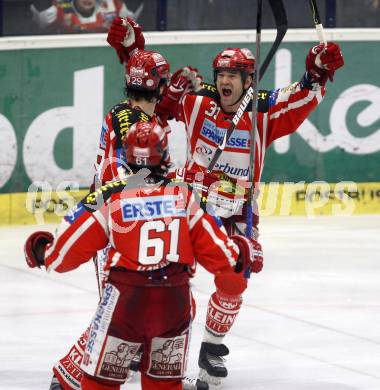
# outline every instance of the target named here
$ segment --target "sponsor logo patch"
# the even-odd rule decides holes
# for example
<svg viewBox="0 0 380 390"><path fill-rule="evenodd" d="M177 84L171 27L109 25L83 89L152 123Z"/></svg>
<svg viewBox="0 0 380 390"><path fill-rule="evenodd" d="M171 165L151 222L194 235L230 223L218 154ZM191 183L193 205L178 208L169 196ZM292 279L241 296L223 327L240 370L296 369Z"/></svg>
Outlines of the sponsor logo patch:
<svg viewBox="0 0 380 390"><path fill-rule="evenodd" d="M121 200L122 219L125 222L140 220L149 220L157 218L170 217L182 217L186 216L186 212L184 208L183 199L176 195L163 195L165 196L143 197L145 198L138 197Z"/></svg>
<svg viewBox="0 0 380 390"><path fill-rule="evenodd" d="M150 376L163 378L172 377L182 377L184 372L187 344L187 334L170 338L161 338L157 337L152 339L150 358L150 366L148 372Z"/></svg>
<svg viewBox="0 0 380 390"><path fill-rule="evenodd" d="M105 124L103 124L100 138L100 147L103 149L107 148L106 147L106 142L105 138L108 128Z"/></svg>
<svg viewBox="0 0 380 390"><path fill-rule="evenodd" d="M120 294L118 289L110 284L106 284L103 292L102 299L92 320L87 344L81 367L84 371L90 375L94 375L97 364L106 338L109 325L110 325L112 316Z"/></svg>
<svg viewBox="0 0 380 390"><path fill-rule="evenodd" d="M201 131L202 136L218 145L222 143L226 130L221 128L216 127L214 123L206 119L203 124ZM250 145L250 136L249 131L235 129L232 134L227 143L227 147L233 149L244 149L248 150Z"/></svg>
<svg viewBox="0 0 380 390"><path fill-rule="evenodd" d="M127 378L128 370L130 364L133 358L138 351L142 343L135 343L111 336L108 336L97 374L98 377L108 379L124 382Z"/></svg>

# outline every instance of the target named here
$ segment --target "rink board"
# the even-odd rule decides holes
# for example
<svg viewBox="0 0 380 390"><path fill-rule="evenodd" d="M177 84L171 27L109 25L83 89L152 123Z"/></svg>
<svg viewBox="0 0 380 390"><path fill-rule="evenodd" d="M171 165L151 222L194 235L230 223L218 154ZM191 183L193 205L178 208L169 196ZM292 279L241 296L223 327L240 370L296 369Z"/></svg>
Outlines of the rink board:
<svg viewBox="0 0 380 390"><path fill-rule="evenodd" d="M107 47L104 34L96 37L79 37L0 38L0 77L1 83L0 106L0 193L26 192L33 181L47 181L54 187L65 181L73 181L83 188L88 187L93 176L92 168L95 158L104 114L115 104L123 99L124 73L111 47ZM336 73L334 83L328 83L325 99L293 135L275 141L267 151L262 181L290 182L322 180L333 183L345 180L360 182L380 182L380 148L380 74L372 70L380 68L380 30L364 30L346 31L336 30L327 32L328 40L338 40L346 59L346 65ZM211 64L215 54L227 45L247 47L254 50L254 35L252 31L218 32L175 32L147 34L147 48L158 50L170 60L172 71L189 64L198 68L206 81L213 82ZM269 89L286 86L300 79L304 71L305 54L316 41L315 29L305 31L289 31L260 84L260 88ZM181 138L185 131L174 126L171 153L186 157L186 144ZM276 33L264 31L262 50L265 56Z"/></svg>
<svg viewBox="0 0 380 390"><path fill-rule="evenodd" d="M364 183L345 182L330 184L326 182L303 183L274 183L262 184L258 201L261 216L305 216L332 215L336 216L366 214L380 214L380 182ZM72 192L63 191L59 192L49 192L0 194L0 225L38 224L57 223L75 203L82 200L87 193L86 189Z"/></svg>

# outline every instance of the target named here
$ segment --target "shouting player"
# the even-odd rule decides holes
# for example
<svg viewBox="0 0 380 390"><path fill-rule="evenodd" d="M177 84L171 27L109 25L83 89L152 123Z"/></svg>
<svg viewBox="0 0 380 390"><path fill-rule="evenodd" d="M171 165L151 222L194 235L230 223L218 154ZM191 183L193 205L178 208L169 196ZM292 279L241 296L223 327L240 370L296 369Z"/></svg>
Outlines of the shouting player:
<svg viewBox="0 0 380 390"><path fill-rule="evenodd" d="M253 185L257 191L263 169L266 150L275 139L294 133L322 100L325 94L325 87L328 80L333 81L335 71L344 65L344 61L339 46L331 42L325 46L321 44L310 48L306 58L306 71L300 81L280 89L269 91L258 91L258 108L255 144L256 151L254 167L249 167L252 118L252 105L248 106L210 175L208 167L218 145L222 143L225 133L241 103L247 90L252 83L256 64L255 59L250 50L246 48L225 48L213 60L214 85L203 83L201 90L196 93L187 93L187 82L181 70L176 73L157 108L162 116L173 117L185 123L188 137L188 158L185 170L180 170L179 174L186 182L191 182L202 190L202 196L213 203L229 233L245 234L246 206L244 202L246 195L246 188ZM219 387L222 378L228 375L222 356L228 355L228 349L222 342L234 322L229 319L237 317L242 301L241 294L221 295L218 289L210 298L207 314L205 331L199 357L200 375L210 383ZM116 19L109 30L109 42L119 54L129 49L122 44L127 37L131 37L130 31ZM258 215L254 216L253 240L258 238ZM254 169L254 183L247 183L250 169ZM252 271L260 272L262 264ZM223 316L217 313L229 314Z"/></svg>

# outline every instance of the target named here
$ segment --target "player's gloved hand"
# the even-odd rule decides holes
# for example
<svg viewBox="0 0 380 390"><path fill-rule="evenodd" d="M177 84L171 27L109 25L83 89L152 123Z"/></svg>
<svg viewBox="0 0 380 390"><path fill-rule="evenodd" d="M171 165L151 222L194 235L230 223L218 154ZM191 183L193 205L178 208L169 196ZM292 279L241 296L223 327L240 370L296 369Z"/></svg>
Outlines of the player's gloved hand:
<svg viewBox="0 0 380 390"><path fill-rule="evenodd" d="M168 98L176 102L181 102L185 94L192 92L196 92L200 90L203 77L198 73L198 69L194 68L190 66L186 66L176 71L172 76L169 85L164 93Z"/></svg>
<svg viewBox="0 0 380 390"><path fill-rule="evenodd" d="M211 172L190 170L186 168L177 168L175 171L173 176L178 180L183 181L191 185L196 192L200 195L202 202L207 202L207 198L209 194L210 190L217 190L213 184L220 181L219 177Z"/></svg>
<svg viewBox="0 0 380 390"><path fill-rule="evenodd" d="M242 272L246 273L248 270L248 276L250 272L258 273L262 270L263 266L263 253L262 248L259 242L253 239L250 239L242 235L233 235L230 237L239 248L240 253L235 268L236 273Z"/></svg>
<svg viewBox="0 0 380 390"><path fill-rule="evenodd" d="M322 43L313 47L310 49L306 58L306 70L310 76L313 82L317 82L323 87L326 83L328 78L332 82L335 71L344 65L344 60L339 45L333 42L329 42L326 46Z"/></svg>
<svg viewBox="0 0 380 390"><path fill-rule="evenodd" d="M126 20L119 17L116 17L113 21L108 32L107 38L107 42L116 50L118 56L121 63L127 62L130 56L135 49L143 50L145 46L145 39L142 32L141 28L138 23L128 16Z"/></svg>
<svg viewBox="0 0 380 390"><path fill-rule="evenodd" d="M161 97L159 102L156 106L155 111L157 115L166 120L172 118L182 121L182 112L180 103L185 95L192 92L196 92L201 88L201 84L203 79L201 75L199 75L197 69L189 66L187 66L176 71L172 76L169 84L165 89Z"/></svg>
<svg viewBox="0 0 380 390"><path fill-rule="evenodd" d="M38 267L39 269L44 263L44 259L45 247L49 244L53 242L54 236L50 232L42 231L37 231L29 236L26 241L24 247L24 252L26 261L28 266L32 268Z"/></svg>

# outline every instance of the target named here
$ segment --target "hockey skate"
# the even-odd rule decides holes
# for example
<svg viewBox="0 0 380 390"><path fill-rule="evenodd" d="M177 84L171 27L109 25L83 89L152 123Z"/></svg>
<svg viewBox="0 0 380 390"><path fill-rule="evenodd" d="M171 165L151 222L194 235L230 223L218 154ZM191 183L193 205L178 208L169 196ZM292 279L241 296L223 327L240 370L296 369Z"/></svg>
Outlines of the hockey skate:
<svg viewBox="0 0 380 390"><path fill-rule="evenodd" d="M221 388L222 380L223 378L227 377L228 371L224 364L225 360L223 357L229 354L228 348L223 344L215 344L204 342L202 342L199 357L198 364L200 368L199 379L209 384L209 390L218 390Z"/></svg>
<svg viewBox="0 0 380 390"><path fill-rule="evenodd" d="M184 377L182 380L183 390L209 390L209 384L199 379L193 379L188 377Z"/></svg>

